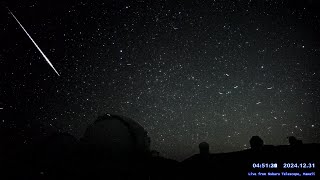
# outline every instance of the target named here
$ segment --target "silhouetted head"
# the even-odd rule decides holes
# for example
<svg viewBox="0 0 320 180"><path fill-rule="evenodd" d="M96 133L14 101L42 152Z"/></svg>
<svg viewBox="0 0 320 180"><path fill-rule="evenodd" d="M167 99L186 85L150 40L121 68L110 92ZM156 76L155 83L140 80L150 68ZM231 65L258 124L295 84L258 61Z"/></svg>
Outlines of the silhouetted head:
<svg viewBox="0 0 320 180"><path fill-rule="evenodd" d="M258 136L252 136L250 140L250 143L251 149L257 150L255 149L261 149L263 147L264 143L262 139Z"/></svg>
<svg viewBox="0 0 320 180"><path fill-rule="evenodd" d="M199 145L200 154L209 154L209 144L206 142L201 142Z"/></svg>

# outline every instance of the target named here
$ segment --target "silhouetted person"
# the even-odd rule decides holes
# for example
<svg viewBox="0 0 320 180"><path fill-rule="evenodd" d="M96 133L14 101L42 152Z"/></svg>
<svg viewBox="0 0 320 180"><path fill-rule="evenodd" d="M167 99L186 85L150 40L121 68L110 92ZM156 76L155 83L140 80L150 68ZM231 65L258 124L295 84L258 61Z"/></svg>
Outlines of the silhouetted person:
<svg viewBox="0 0 320 180"><path fill-rule="evenodd" d="M258 136L252 136L249 142L250 142L251 149L255 151L260 150L261 150L264 144L263 140Z"/></svg>

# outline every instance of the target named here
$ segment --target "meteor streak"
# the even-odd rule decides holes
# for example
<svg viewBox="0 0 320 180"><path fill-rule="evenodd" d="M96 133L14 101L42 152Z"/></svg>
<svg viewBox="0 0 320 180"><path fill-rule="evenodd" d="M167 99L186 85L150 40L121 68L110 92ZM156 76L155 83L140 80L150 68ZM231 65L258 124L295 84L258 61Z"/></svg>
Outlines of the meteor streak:
<svg viewBox="0 0 320 180"><path fill-rule="evenodd" d="M50 61L42 51L40 48L35 42L32 38L24 28L22 25L11 11L9 8L7 8L9 12L17 22L27 35L39 51L45 59L47 62L52 68L58 76L60 76L59 74Z"/></svg>

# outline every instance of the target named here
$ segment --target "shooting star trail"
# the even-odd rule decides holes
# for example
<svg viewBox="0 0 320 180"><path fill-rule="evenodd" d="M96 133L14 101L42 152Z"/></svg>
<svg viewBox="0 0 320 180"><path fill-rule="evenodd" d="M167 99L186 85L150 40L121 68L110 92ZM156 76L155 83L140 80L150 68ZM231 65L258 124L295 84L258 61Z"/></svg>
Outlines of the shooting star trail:
<svg viewBox="0 0 320 180"><path fill-rule="evenodd" d="M24 28L22 25L11 11L9 8L7 8L9 12L14 18L17 22L27 35L39 51L45 59L47 62L52 68L58 76L60 76L59 74L50 61L42 51L40 48L35 42L32 38Z"/></svg>

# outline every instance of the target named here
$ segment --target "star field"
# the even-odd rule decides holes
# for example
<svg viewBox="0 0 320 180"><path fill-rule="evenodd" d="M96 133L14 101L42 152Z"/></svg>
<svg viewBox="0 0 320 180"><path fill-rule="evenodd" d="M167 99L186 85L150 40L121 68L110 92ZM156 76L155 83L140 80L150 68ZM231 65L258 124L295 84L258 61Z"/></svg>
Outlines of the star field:
<svg viewBox="0 0 320 180"><path fill-rule="evenodd" d="M142 125L148 131L151 138L152 149L157 149L164 156L180 160L198 152L198 144L203 141L209 142L211 152L229 152L249 148L249 140L252 135L260 135L266 144L287 144L287 136L293 135L309 143L320 142L319 130L320 98L319 93L320 17L316 10L317 2L273 1L150 1L141 0L133 2L121 1L70 1L61 4L53 1L44 2L32 0L27 2L17 1L7 4L51 61L61 76L57 76L47 64L13 19L5 11L1 11L1 51L0 55L1 79L1 104L3 110L10 109L14 112L24 112L29 115L31 120L23 122L12 122L2 121L2 126L9 127L18 126L22 129L36 123L46 133L53 131L66 131L80 139L88 124L92 123L98 116L108 112L131 117Z"/></svg>

